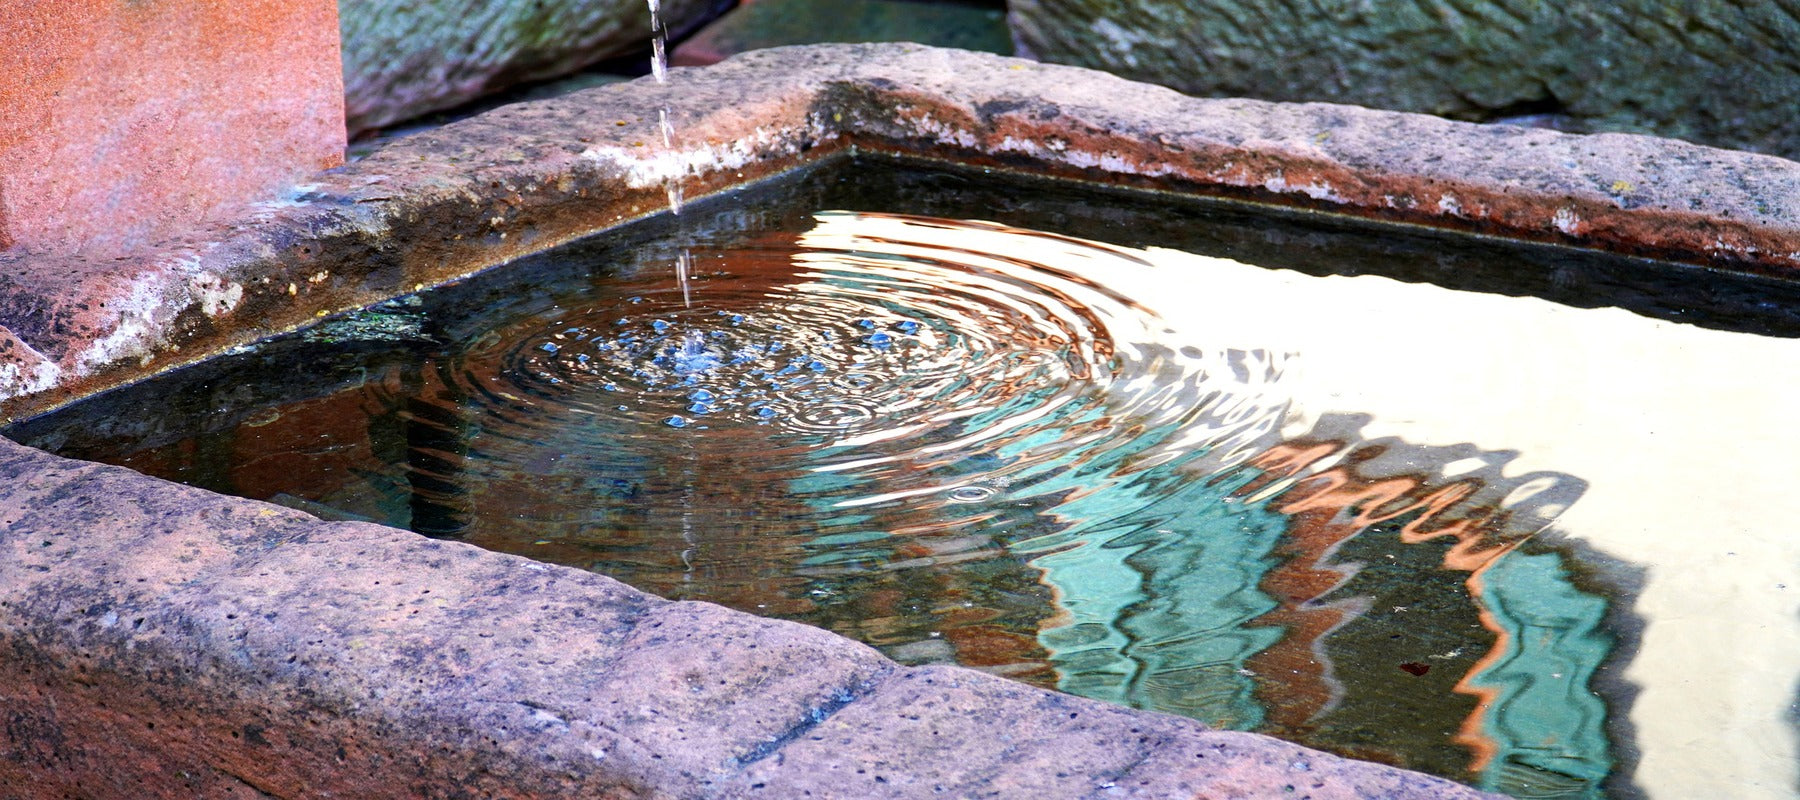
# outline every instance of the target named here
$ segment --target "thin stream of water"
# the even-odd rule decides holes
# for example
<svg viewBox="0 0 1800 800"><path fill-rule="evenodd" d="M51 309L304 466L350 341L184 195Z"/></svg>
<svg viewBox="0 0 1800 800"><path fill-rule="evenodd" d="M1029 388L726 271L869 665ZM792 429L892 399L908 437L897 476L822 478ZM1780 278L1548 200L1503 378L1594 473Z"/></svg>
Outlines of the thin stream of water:
<svg viewBox="0 0 1800 800"><path fill-rule="evenodd" d="M647 0L651 21L653 51L651 68L656 83L666 85L668 68L667 49L668 29L660 11L660 0ZM678 155L678 141L676 129L671 117L671 107L665 104L658 111L658 126L666 156L674 160ZM690 282L691 254L684 249L675 262L676 279L686 306L692 306ZM684 196L680 171L673 171L664 184L671 213L678 216L682 213Z"/></svg>

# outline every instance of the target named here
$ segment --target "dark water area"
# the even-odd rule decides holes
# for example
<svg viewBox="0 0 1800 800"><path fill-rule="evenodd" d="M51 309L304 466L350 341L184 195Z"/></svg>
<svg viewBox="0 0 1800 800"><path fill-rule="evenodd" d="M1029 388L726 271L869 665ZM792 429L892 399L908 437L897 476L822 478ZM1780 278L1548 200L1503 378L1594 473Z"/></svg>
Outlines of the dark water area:
<svg viewBox="0 0 1800 800"><path fill-rule="evenodd" d="M903 663L959 663L1050 688L1183 715L1533 797L1631 796L1632 728L1621 719L1632 690L1618 674L1633 649L1632 569L1540 533L1589 489L1586 476L1512 468L1515 452L1367 434L1368 410L1323 408L1302 420L1284 389L1290 353L1182 340L1184 309L1114 288L1109 277L1151 268L1136 247L1162 247L1309 274L1372 275L1586 307L1618 306L1645 317L1790 338L1800 332L1800 296L1785 284L1563 250L1388 229L1379 237L1330 219L861 158L687 206L679 227L657 218L96 398L5 431L23 443L338 519L366 520L614 576L645 590L818 625L872 645ZM672 264L691 258L691 299L676 287Z"/></svg>

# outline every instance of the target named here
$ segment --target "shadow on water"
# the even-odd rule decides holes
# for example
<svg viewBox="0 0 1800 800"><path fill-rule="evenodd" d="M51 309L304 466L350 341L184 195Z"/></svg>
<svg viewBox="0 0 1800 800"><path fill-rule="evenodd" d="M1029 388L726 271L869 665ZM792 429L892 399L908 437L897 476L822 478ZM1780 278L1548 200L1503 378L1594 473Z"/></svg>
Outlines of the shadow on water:
<svg viewBox="0 0 1800 800"><path fill-rule="evenodd" d="M1010 282L1025 266L997 257L914 286L902 250L813 244L858 269L798 255L820 208L883 210L905 197L909 213L994 220L1134 246L1163 246L1309 273L1372 274L1583 306L1619 305L1644 316L1782 336L1800 335L1800 296L1770 282L1542 247L1448 238L1405 228L1374 237L1330 219L941 169L900 169L864 159L811 171L685 210L680 241L657 219L359 313L11 427L6 434L24 443L335 518L369 520L612 575L651 591L809 622L867 642L906 663L956 662L1065 691L1190 716L1221 727L1260 730L1334 752L1420 769L1526 797L1633 797L1632 688L1621 676L1643 626L1632 613L1640 572L1557 534L1555 517L1589 489L1579 476L1509 469L1517 453L1368 436L1366 416L1329 412L1296 433L1282 393L1282 354L1083 337L1135 313L1132 302L1059 272L1026 291ZM663 271L684 250L695 254L691 308Z"/></svg>

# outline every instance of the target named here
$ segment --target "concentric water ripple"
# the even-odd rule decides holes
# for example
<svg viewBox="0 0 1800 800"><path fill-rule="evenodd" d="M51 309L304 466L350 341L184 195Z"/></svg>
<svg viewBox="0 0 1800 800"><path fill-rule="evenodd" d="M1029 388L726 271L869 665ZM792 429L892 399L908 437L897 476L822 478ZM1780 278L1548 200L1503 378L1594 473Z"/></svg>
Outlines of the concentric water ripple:
<svg viewBox="0 0 1800 800"><path fill-rule="evenodd" d="M724 255L698 252L691 307L657 274L622 283L588 306L551 309L478 337L453 361L448 379L470 398L483 436L476 454L482 469L506 473L543 463L543 453L514 446L548 443L605 475L642 471L636 466L685 454L702 471L710 460L753 460L784 479L787 497L819 510L896 505L974 505L1072 470L1099 481L1128 454L1134 471L1266 431L1273 413L1248 386L1269 379L1277 368L1245 354L1212 354L1158 345L1165 326L1153 313L1093 281L1106 268L1147 268L1129 253L1094 243L986 224L831 212L797 242L768 241ZM805 475L836 474L824 483Z"/></svg>

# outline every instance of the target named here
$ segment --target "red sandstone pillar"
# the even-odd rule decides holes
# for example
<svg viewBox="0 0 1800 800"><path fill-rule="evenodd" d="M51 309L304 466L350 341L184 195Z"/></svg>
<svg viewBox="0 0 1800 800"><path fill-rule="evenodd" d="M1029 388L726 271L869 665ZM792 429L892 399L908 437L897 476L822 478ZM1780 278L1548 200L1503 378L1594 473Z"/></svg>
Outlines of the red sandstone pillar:
<svg viewBox="0 0 1800 800"><path fill-rule="evenodd" d="M341 163L345 140L339 34L335 0L0 0L0 246L105 257L149 244L248 201L268 198L312 172Z"/></svg>

